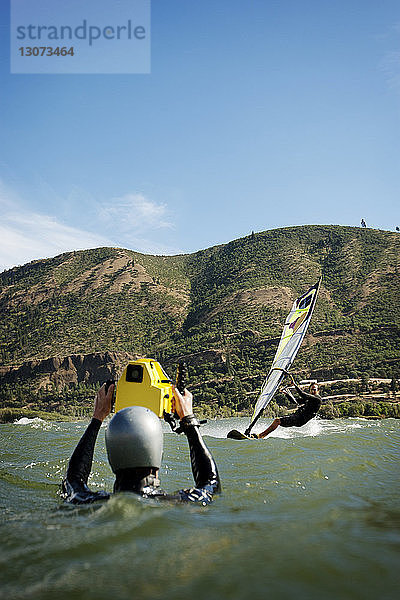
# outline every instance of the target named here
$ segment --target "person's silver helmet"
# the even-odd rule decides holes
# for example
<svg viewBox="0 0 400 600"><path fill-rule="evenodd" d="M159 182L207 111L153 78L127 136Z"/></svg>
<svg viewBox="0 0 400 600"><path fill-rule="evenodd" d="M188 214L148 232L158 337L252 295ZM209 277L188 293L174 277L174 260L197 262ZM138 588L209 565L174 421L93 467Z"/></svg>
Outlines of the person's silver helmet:
<svg viewBox="0 0 400 600"><path fill-rule="evenodd" d="M163 448L163 436L161 422L154 412L147 408L138 406L131 406L118 411L111 419L105 434L106 446L109 462L114 473L122 469L141 467L151 467L160 468L161 464Z"/></svg>

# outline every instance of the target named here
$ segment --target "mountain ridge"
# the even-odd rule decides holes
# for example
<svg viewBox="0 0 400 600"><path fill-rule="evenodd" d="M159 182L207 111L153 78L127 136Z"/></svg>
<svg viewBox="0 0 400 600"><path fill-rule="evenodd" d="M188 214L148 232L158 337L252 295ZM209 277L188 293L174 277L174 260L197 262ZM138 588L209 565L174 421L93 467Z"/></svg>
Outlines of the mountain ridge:
<svg viewBox="0 0 400 600"><path fill-rule="evenodd" d="M332 225L308 225L264 231L193 253L170 256L152 256L121 248L100 248L65 253L8 270L0 274L0 356L2 364L18 366L25 362L57 356L112 352L155 357L172 373L179 358L204 353L204 361L189 365L190 380L200 387L200 402L218 407L229 406L243 411L249 408L247 378L250 374L261 381L272 359L285 317L295 297L304 292L323 274L320 295L306 339L292 370L301 375L335 378L345 376L399 376L400 311L399 284L400 260L400 235L393 232ZM201 387L201 382L220 380L224 384ZM211 349L226 361L212 359ZM231 390L226 385L226 376L232 377Z"/></svg>

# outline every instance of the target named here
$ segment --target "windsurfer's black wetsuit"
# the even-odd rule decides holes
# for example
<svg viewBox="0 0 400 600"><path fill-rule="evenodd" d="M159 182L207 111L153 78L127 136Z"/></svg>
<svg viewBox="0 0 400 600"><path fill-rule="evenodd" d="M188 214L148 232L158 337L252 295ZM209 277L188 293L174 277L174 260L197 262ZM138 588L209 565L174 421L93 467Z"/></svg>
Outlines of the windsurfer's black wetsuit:
<svg viewBox="0 0 400 600"><path fill-rule="evenodd" d="M192 470L196 487L188 489L183 489L173 494L168 494L158 488L159 482L155 477L149 476L148 480L149 484L140 490L140 496L164 500L180 502L195 502L204 505L211 503L214 494L220 491L220 482L217 468L214 460L203 440L199 431L199 424L193 415L181 419L182 428L187 437L189 444ZM62 497L67 502L75 504L85 504L110 498L110 494L104 491L93 492L88 488L87 483L91 470L95 445L101 424L100 420L93 418L87 428L70 459L66 475L62 483Z"/></svg>
<svg viewBox="0 0 400 600"><path fill-rule="evenodd" d="M322 400L320 396L311 394L303 391L300 387L295 384L296 389L303 402L301 406L292 414L288 416L280 417L280 426L285 427L293 427L291 426L299 427L304 425L316 415L321 405Z"/></svg>

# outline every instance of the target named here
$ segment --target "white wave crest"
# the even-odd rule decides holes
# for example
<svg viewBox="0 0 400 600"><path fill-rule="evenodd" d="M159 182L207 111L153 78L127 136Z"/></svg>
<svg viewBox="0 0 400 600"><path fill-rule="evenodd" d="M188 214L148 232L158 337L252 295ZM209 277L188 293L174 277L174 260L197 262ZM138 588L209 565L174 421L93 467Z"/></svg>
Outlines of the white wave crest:
<svg viewBox="0 0 400 600"><path fill-rule="evenodd" d="M47 429L51 427L51 424L44 420L38 417L32 418L22 417L14 422L14 425L18 425L29 426L35 429Z"/></svg>

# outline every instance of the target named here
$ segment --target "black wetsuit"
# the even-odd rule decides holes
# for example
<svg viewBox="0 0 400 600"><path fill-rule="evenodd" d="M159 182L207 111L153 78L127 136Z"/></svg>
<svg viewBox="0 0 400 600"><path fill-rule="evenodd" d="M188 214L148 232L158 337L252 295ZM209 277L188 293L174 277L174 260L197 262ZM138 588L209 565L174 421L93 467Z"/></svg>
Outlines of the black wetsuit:
<svg viewBox="0 0 400 600"><path fill-rule="evenodd" d="M316 415L321 405L322 400L320 396L311 394L303 391L299 386L295 385L297 391L304 402L294 413L288 416L280 417L280 426L285 427L293 427L291 426L299 427L304 425Z"/></svg>
<svg viewBox="0 0 400 600"><path fill-rule="evenodd" d="M182 419L182 428L187 437L189 444L192 470L195 482L195 487L178 491L173 494L168 494L154 485L148 485L141 490L140 495L144 497L149 497L164 500L183 502L195 502L205 505L210 503L214 494L220 491L220 482L217 468L214 460L203 440L199 431L199 423L193 416ZM103 491L92 492L86 484L91 471L95 444L101 424L100 420L93 418L87 428L70 459L66 475L62 483L62 497L67 502L75 504L85 504L110 498L110 494Z"/></svg>

